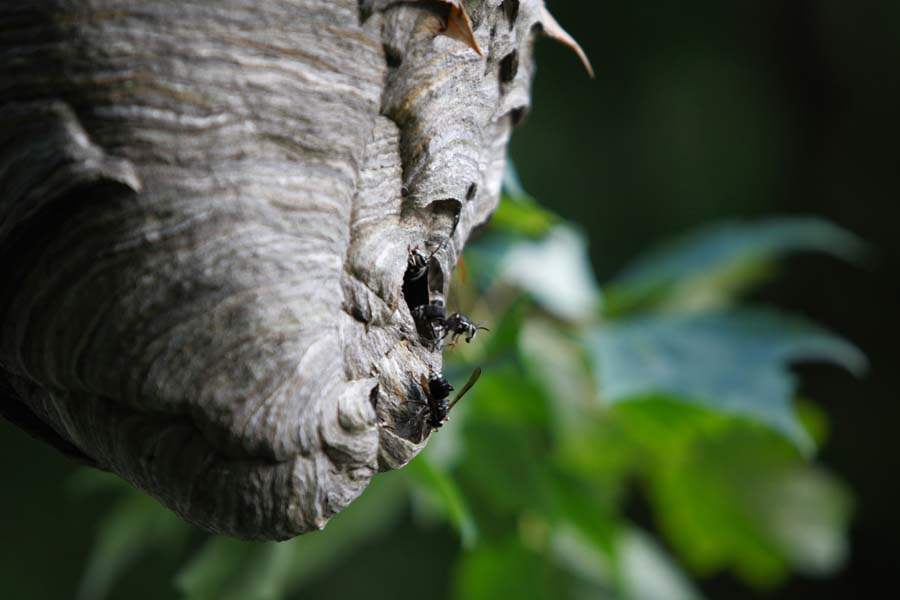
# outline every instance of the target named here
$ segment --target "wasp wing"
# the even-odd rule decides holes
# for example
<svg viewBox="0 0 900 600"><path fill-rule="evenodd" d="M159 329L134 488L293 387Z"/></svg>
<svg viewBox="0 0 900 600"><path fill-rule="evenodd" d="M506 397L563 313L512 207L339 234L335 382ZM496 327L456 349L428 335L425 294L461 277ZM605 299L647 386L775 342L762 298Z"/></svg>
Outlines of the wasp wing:
<svg viewBox="0 0 900 600"><path fill-rule="evenodd" d="M455 405L475 384L481 375L482 371L481 367L476 367L465 384L455 396L449 406L448 413Z"/></svg>

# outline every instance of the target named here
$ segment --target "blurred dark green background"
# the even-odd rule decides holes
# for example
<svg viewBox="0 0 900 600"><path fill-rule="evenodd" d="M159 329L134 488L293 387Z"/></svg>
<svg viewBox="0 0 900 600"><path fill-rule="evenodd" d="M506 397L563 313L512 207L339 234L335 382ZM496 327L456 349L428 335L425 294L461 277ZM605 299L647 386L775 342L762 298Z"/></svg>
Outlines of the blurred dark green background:
<svg viewBox="0 0 900 600"><path fill-rule="evenodd" d="M794 577L783 587L761 595L723 574L700 583L709 598L852 598L879 582L889 583L896 571L900 489L894 482L900 463L896 316L900 246L896 231L900 168L896 141L900 138L900 2L784 1L612 2L548 2L560 23L580 42L593 62L598 79L589 81L572 53L546 40L539 43L533 110L513 140L512 153L525 188L542 203L583 227L590 237L592 261L602 282L650 244L716 218L790 214L820 214L862 236L875 249L868 269L821 257L794 257L784 276L758 293L758 298L806 314L859 345L871 358L872 370L862 381L834 368L803 367L801 392L817 400L831 418L831 435L819 458L847 481L858 496L850 561L836 577L824 581ZM7 598L69 598L81 574L95 529L114 496L71 494L73 465L3 422L0 426L0 596ZM385 590L393 598L441 597L459 542L449 527L420 531L403 522L388 554L373 540L365 543L333 574L307 589L304 597L338 598L364 591L353 578L361 563L386 569ZM137 597L161 579L169 580L180 559L156 553L130 571L114 597ZM634 500L628 515L642 526L653 528L645 506ZM407 568L396 571L398 557Z"/></svg>
<svg viewBox="0 0 900 600"><path fill-rule="evenodd" d="M803 367L803 391L818 401L831 417L833 433L820 458L848 481L859 495L850 562L833 581L793 581L767 598L852 598L873 584L891 581L896 573L900 518L900 487L894 479L900 471L900 377L896 310L900 300L900 236L898 230L900 183L900 1L701 1L689 2L550 2L554 15L581 44L594 63L597 81L586 80L575 57L550 41L539 44L533 111L513 140L512 151L524 186L545 204L588 228L593 263L603 281L651 242L720 217L817 213L857 233L874 246L874 260L867 270L824 258L799 257L788 268L789 275L763 290L763 298L812 317L859 345L869 356L873 369L862 382L836 369ZM757 597L722 577L704 587L712 598Z"/></svg>

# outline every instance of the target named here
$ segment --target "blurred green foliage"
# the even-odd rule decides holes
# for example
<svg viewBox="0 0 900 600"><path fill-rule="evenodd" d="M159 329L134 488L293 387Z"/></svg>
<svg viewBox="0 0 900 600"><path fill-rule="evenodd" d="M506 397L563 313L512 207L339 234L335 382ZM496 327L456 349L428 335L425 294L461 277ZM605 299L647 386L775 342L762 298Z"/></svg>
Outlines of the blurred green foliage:
<svg viewBox="0 0 900 600"><path fill-rule="evenodd" d="M428 587L427 594L459 598L582 598L677 600L699 598L691 577L729 570L753 587L771 587L794 571L818 576L835 571L847 556L846 534L852 507L851 494L837 478L815 463L815 449L828 431L824 416L807 399L798 404L790 364L802 360L825 361L860 371L866 359L852 345L806 321L765 308L741 306L742 293L774 273L777 260L788 251L815 250L855 259L863 245L849 233L818 219L791 218L711 226L646 254L606 286L595 282L583 234L529 198L510 171L499 210L486 234L472 243L452 286L452 303L493 329L469 345L461 344L445 353L445 374L459 387L477 365L485 373L420 456L402 470L377 476L365 493L322 531L282 543L252 543L201 535L150 500L107 475L83 472L79 489L119 487L120 500L101 525L80 587L80 600L108 598L117 578L150 553L174 554L182 564L172 582L160 582L159 598L176 591L188 599L275 599L309 595L310 585L348 571L369 582L384 576L376 559L360 561L359 549L371 541L380 556L394 557L389 577L399 597L416 597L414 589L403 595L404 543L445 523L455 529L459 541L450 583L441 579ZM634 519L633 505L645 507L648 518Z"/></svg>

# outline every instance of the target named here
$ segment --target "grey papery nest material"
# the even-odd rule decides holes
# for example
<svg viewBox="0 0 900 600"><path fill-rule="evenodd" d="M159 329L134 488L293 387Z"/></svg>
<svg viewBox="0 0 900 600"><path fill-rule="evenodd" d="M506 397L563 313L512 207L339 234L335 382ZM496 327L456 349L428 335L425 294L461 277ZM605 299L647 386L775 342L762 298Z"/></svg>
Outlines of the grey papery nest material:
<svg viewBox="0 0 900 600"><path fill-rule="evenodd" d="M486 221L497 204L509 132L529 105L532 36L538 29L565 39L539 0L460 2L316 1L48 0L0 6L0 301L0 410L14 422L85 462L116 473L205 529L247 538L284 539L319 527L361 493L375 472L401 467L422 449L429 431L421 411L409 410L421 379L441 369L441 355L421 341L401 290L410 246L432 251L446 239L428 281L443 288L472 228Z"/></svg>

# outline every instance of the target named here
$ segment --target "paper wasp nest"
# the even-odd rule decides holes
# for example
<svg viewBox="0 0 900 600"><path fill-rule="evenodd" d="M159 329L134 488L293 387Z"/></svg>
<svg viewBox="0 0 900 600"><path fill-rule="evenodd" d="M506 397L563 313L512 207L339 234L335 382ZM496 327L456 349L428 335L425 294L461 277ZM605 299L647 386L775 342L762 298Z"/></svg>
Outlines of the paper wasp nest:
<svg viewBox="0 0 900 600"><path fill-rule="evenodd" d="M403 466L425 443L398 425L412 386L441 366L441 355L422 344L401 289L411 246L430 251L450 237L436 257L440 281L446 282L471 229L486 220L497 204L508 134L529 105L532 36L540 30L564 38L539 0L466 2L319 0L184 2L180 0L46 0L5 4L0 10L0 396L0 413L71 455L121 476L205 529L247 538L282 539L319 527L361 493L374 473Z"/></svg>

